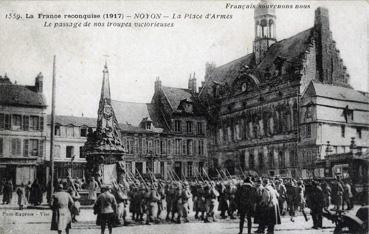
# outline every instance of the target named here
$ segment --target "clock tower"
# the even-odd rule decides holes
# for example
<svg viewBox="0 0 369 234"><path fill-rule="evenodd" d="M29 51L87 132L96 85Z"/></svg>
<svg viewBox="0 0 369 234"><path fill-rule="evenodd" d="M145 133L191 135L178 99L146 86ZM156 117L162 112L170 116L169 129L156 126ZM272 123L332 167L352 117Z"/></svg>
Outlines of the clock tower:
<svg viewBox="0 0 369 234"><path fill-rule="evenodd" d="M256 7L254 12L255 30L255 37L253 45L253 50L255 57L256 64L259 64L262 60L269 47L276 42L276 18L275 9L271 7L270 1L266 0L262 0Z"/></svg>

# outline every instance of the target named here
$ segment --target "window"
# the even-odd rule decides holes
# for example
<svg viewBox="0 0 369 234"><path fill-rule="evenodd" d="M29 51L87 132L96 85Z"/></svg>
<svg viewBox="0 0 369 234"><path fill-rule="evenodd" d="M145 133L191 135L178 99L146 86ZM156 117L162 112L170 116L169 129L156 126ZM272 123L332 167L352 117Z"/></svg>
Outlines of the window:
<svg viewBox="0 0 369 234"><path fill-rule="evenodd" d="M155 140L155 145L156 151L155 149L156 155L159 155L161 153L160 150L160 142L157 138L157 140Z"/></svg>
<svg viewBox="0 0 369 234"><path fill-rule="evenodd" d="M21 115L13 115L12 121L13 120L12 126L12 130L21 130L22 124L22 119Z"/></svg>
<svg viewBox="0 0 369 234"><path fill-rule="evenodd" d="M204 140L199 140L198 149L199 156L200 155L204 155Z"/></svg>
<svg viewBox="0 0 369 234"><path fill-rule="evenodd" d="M308 124L306 126L306 138L310 138L311 136L311 126L312 125Z"/></svg>
<svg viewBox="0 0 369 234"><path fill-rule="evenodd" d="M87 128L80 128L80 136L83 137L87 137Z"/></svg>
<svg viewBox="0 0 369 234"><path fill-rule="evenodd" d="M361 128L356 128L357 136L360 140L362 137L362 133Z"/></svg>
<svg viewBox="0 0 369 234"><path fill-rule="evenodd" d="M254 156L255 155L251 154L249 156L249 167L250 169L254 169L255 165L255 161Z"/></svg>
<svg viewBox="0 0 369 234"><path fill-rule="evenodd" d="M30 119L30 130L39 130L39 117L37 116L31 116Z"/></svg>
<svg viewBox="0 0 369 234"><path fill-rule="evenodd" d="M134 147L133 143L134 145L133 139L128 139L128 143L127 147L128 145L127 150L129 154L133 154L133 145Z"/></svg>
<svg viewBox="0 0 369 234"><path fill-rule="evenodd" d="M74 153L73 150L74 152L74 147L72 146L66 146L66 158L72 158L72 157Z"/></svg>
<svg viewBox="0 0 369 234"><path fill-rule="evenodd" d="M4 129L5 125L5 115L2 113L0 113L0 129Z"/></svg>
<svg viewBox="0 0 369 234"><path fill-rule="evenodd" d="M79 149L79 158L85 158L84 149L83 151L83 146L80 146Z"/></svg>
<svg viewBox="0 0 369 234"><path fill-rule="evenodd" d="M4 127L6 130L10 130L11 126L11 115L7 114L5 114L5 122Z"/></svg>
<svg viewBox="0 0 369 234"><path fill-rule="evenodd" d="M197 132L199 135L203 135L204 134L203 131L203 123L202 122L198 122L197 125Z"/></svg>
<svg viewBox="0 0 369 234"><path fill-rule="evenodd" d="M188 162L187 165L187 175L188 177L192 177L193 175L193 169L192 171L193 167L192 169L193 165L193 163L192 162Z"/></svg>
<svg viewBox="0 0 369 234"><path fill-rule="evenodd" d="M174 121L175 125L174 131L175 130L177 132L181 132L181 121L180 120L176 120Z"/></svg>
<svg viewBox="0 0 369 234"><path fill-rule="evenodd" d="M25 131L29 131L29 116L23 116L23 130Z"/></svg>
<svg viewBox="0 0 369 234"><path fill-rule="evenodd" d="M73 137L74 135L74 127L73 126L70 126L66 127L66 136L69 137Z"/></svg>
<svg viewBox="0 0 369 234"><path fill-rule="evenodd" d="M148 148L147 146L148 150L148 153L151 154L153 153L153 144L152 140L148 140Z"/></svg>
<svg viewBox="0 0 369 234"><path fill-rule="evenodd" d="M175 155L180 155L181 149L181 139L176 139L175 142L176 143L175 148Z"/></svg>
<svg viewBox="0 0 369 234"><path fill-rule="evenodd" d="M192 121L187 121L186 124L186 129L187 133L192 133Z"/></svg>
<svg viewBox="0 0 369 234"><path fill-rule="evenodd" d="M164 164L165 166L164 162L161 161L160 164L160 174L162 177L163 178L164 178L164 174L165 170L164 172L165 168Z"/></svg>
<svg viewBox="0 0 369 234"><path fill-rule="evenodd" d="M165 140L160 140L160 154L165 154L166 152L166 144Z"/></svg>
<svg viewBox="0 0 369 234"><path fill-rule="evenodd" d="M3 153L3 138L0 138L0 157Z"/></svg>
<svg viewBox="0 0 369 234"><path fill-rule="evenodd" d="M42 117L40 117L40 131L43 131L44 127L44 118Z"/></svg>
<svg viewBox="0 0 369 234"><path fill-rule="evenodd" d="M16 138L13 138L11 142L12 149L11 153L12 151L12 155L21 155L21 140Z"/></svg>
<svg viewBox="0 0 369 234"><path fill-rule="evenodd" d="M54 131L54 135L57 136L61 136L61 129L60 125L55 125Z"/></svg>
<svg viewBox="0 0 369 234"><path fill-rule="evenodd" d="M31 139L30 142L30 150L31 156L38 156L39 154L39 141L36 139Z"/></svg>
<svg viewBox="0 0 369 234"><path fill-rule="evenodd" d="M44 140L40 140L39 143L39 155L38 153L39 157L43 157L44 149Z"/></svg>
<svg viewBox="0 0 369 234"><path fill-rule="evenodd" d="M23 155L24 157L28 157L29 155L29 141L28 139L24 139L23 142Z"/></svg>
<svg viewBox="0 0 369 234"><path fill-rule="evenodd" d="M345 135L345 127L343 124L341 127L341 137L343 137L344 139Z"/></svg>
<svg viewBox="0 0 369 234"><path fill-rule="evenodd" d="M167 154L170 155L171 153L171 147L172 143L171 145L171 140L168 140L167 143Z"/></svg>
<svg viewBox="0 0 369 234"><path fill-rule="evenodd" d="M182 145L182 150L183 148L182 155L187 155L187 146L186 142L187 144L186 140L183 140Z"/></svg>
<svg viewBox="0 0 369 234"><path fill-rule="evenodd" d="M143 155L147 154L147 143L145 138L143 138L142 141L142 154L145 154Z"/></svg>
<svg viewBox="0 0 369 234"><path fill-rule="evenodd" d="M187 149L188 155L193 155L193 142L190 138L188 141L187 139Z"/></svg>

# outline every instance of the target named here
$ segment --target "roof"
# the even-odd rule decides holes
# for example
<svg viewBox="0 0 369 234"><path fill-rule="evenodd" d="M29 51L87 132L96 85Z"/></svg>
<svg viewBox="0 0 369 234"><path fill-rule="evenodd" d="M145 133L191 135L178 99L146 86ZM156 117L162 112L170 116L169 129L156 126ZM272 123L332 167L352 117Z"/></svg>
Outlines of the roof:
<svg viewBox="0 0 369 234"><path fill-rule="evenodd" d="M97 119L96 118L84 117L72 116L60 115L56 115L55 118L55 124L57 124L65 126L70 125L77 126L81 126L96 127L97 121ZM47 124L51 124L51 115L48 115L47 118Z"/></svg>
<svg viewBox="0 0 369 234"><path fill-rule="evenodd" d="M1 83L0 86L0 104L3 105L22 106L33 107L46 108L46 100L42 93L40 93L33 91L29 88L26 86L8 83Z"/></svg>
<svg viewBox="0 0 369 234"><path fill-rule="evenodd" d="M369 97L366 96L362 93L356 90L349 88L338 86L328 84L324 84L314 81L312 81L307 89L313 88L312 89L313 93L317 96L335 99L349 101L361 102L365 103L369 103Z"/></svg>
<svg viewBox="0 0 369 234"><path fill-rule="evenodd" d="M193 96L190 90L181 88L176 88L172 87L162 86L162 90L167 99L170 104L172 108L172 109L176 110L182 100L187 100L192 101L192 98Z"/></svg>
<svg viewBox="0 0 369 234"><path fill-rule="evenodd" d="M277 57L282 57L289 62L284 62L283 66L285 68L294 64L301 62L305 52L308 48L312 35L313 29L315 28L310 28L295 35L291 37L277 42L271 45L265 55L263 59L259 64L255 64L254 56L253 52L242 57L228 63L215 68L213 72L210 74L210 78L208 82L212 82L225 83L231 84L239 75L240 70L245 66L252 68L253 72L257 74L257 78L261 81L263 80L263 75L267 68L272 75L275 69L274 62Z"/></svg>
<svg viewBox="0 0 369 234"><path fill-rule="evenodd" d="M122 124L129 125L132 127L139 127L141 122L145 118L151 119L154 127L153 131L159 131L160 128L163 128L163 120L160 114L153 104L149 103L142 103L128 102L112 100L111 102L118 122L122 125Z"/></svg>

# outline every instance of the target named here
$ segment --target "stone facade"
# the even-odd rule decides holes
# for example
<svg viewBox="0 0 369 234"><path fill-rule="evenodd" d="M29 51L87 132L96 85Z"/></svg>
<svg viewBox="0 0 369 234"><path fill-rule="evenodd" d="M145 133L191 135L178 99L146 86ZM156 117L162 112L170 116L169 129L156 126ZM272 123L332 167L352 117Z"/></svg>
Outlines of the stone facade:
<svg viewBox="0 0 369 234"><path fill-rule="evenodd" d="M348 136L360 134L364 140L359 142L366 147L368 140L367 131L369 127L368 108L368 98L351 88L349 84L349 78L329 29L328 9L318 8L315 12L315 22L313 27L284 40L263 44L259 41L268 41L273 37L270 33L263 37L260 33L260 20L265 19L273 20L274 25L276 17L274 11L256 8L255 13L255 31L254 52L224 65L217 67L212 64L207 64L204 84L200 91L200 98L209 113L209 166L214 169L219 168L225 168L232 174L237 174L245 171L251 174L309 177L314 169L316 160L321 158L325 142L321 142L322 138L333 138L340 142L334 146L349 145L348 141L341 142L340 137L335 135L340 133L340 125L346 126ZM332 98L325 99L329 104L323 103L315 110L322 118L327 112L329 108L337 110L331 116L331 123L322 124L323 118L319 121L311 124L309 134L313 134L312 139L306 139L306 122L304 118L307 102L311 101L306 91L315 82L322 86L336 90L345 89L345 92L354 93L350 98L341 97L342 103L332 102ZM350 110L357 108L356 115L361 121L352 124L342 123L342 114L346 104ZM360 99L361 107L357 106ZM338 125L337 130L332 125ZM264 27L271 27L267 23Z"/></svg>

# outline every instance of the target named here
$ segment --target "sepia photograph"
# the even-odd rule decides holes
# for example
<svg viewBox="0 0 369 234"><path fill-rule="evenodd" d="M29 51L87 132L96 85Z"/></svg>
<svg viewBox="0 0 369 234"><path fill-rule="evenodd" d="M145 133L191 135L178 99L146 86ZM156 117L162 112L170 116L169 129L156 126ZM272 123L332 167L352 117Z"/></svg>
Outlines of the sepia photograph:
<svg viewBox="0 0 369 234"><path fill-rule="evenodd" d="M265 0L215 1L169 0L20 1L0 1L0 234L80 233L84 234L125 233L175 234L328 233L352 233L365 234L369 231L369 2L365 0Z"/></svg>

